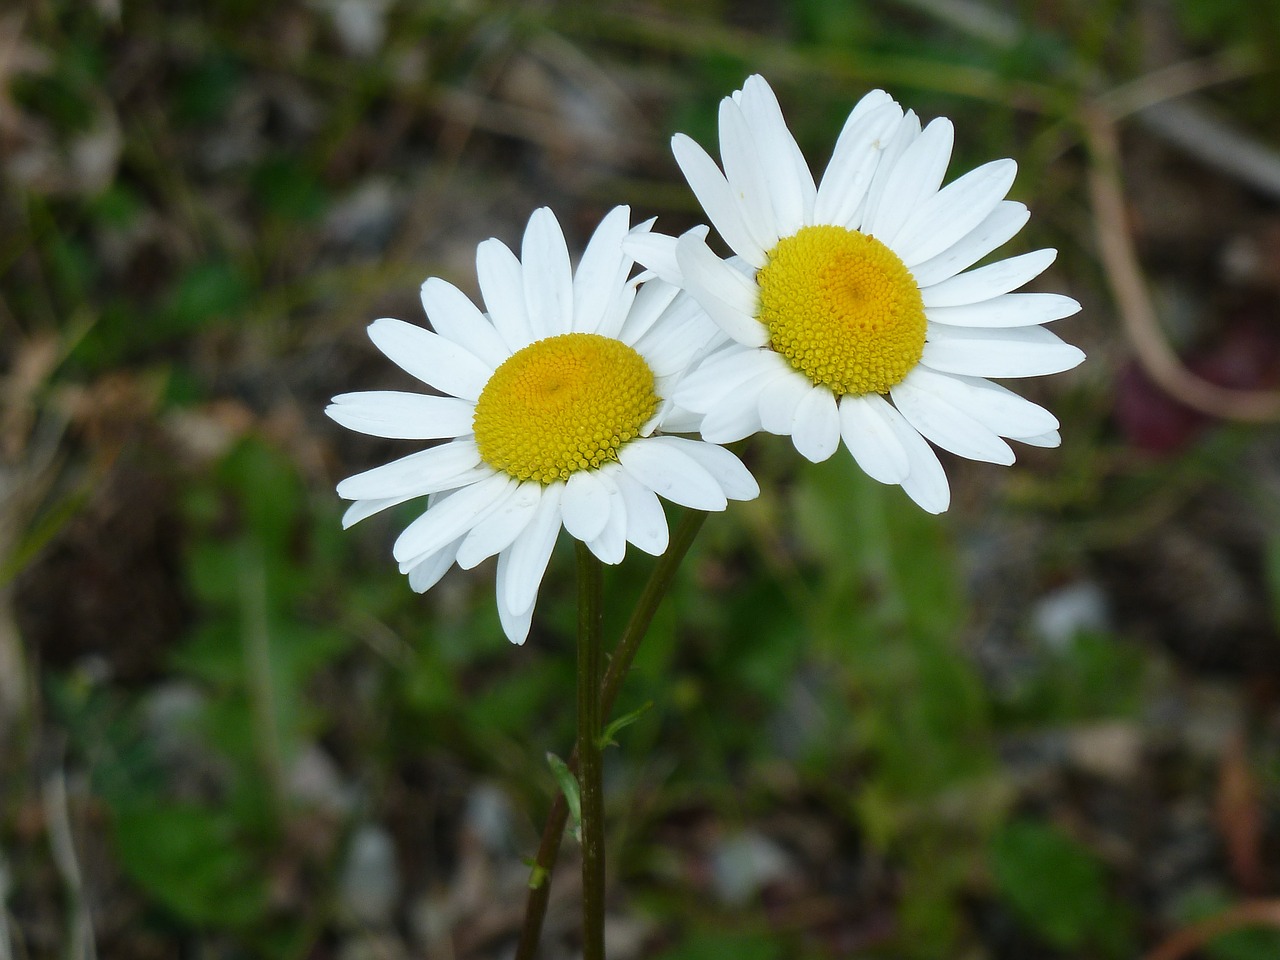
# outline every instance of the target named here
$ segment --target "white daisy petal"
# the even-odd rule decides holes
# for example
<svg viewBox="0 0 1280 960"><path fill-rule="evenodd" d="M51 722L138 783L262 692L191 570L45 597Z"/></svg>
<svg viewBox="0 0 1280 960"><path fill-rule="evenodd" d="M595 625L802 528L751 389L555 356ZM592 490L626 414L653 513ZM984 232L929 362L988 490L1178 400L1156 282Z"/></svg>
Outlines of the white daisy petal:
<svg viewBox="0 0 1280 960"><path fill-rule="evenodd" d="M944 252L981 224L1006 196L1016 176L1017 164L1010 158L990 162L972 170L946 186L915 209L890 245L908 267L912 267Z"/></svg>
<svg viewBox="0 0 1280 960"><path fill-rule="evenodd" d="M586 332L600 332L600 325L610 314L612 305L622 294L625 289L624 281L631 268L631 258L623 251L623 241L630 232L630 209L626 206L617 206L601 220L588 243L573 279L573 329Z"/></svg>
<svg viewBox="0 0 1280 960"><path fill-rule="evenodd" d="M549 208L543 207L535 211L529 221L523 237L521 255L524 292L531 330L536 339L558 335L573 330L573 279L569 256L563 233L557 220Z"/></svg>
<svg viewBox="0 0 1280 960"><path fill-rule="evenodd" d="M607 523L610 507L609 489L600 482L598 471L581 470L573 473L566 482L561 507L564 527L569 534L584 542L589 542L599 536Z"/></svg>
<svg viewBox="0 0 1280 960"><path fill-rule="evenodd" d="M418 497L420 494L409 494L400 497L365 500L358 500L352 503L343 514L341 525L344 530L367 518L385 510Z"/></svg>
<svg viewBox="0 0 1280 960"><path fill-rule="evenodd" d="M534 607L532 603L527 610L520 614L513 613L505 603L499 600L498 607L500 623L505 634L514 645L523 645L526 641L531 628ZM501 553L499 561L499 571L503 570L502 559L506 555Z"/></svg>
<svg viewBox="0 0 1280 960"><path fill-rule="evenodd" d="M922 289L950 278L971 266L1016 235L1029 220L1030 214L1027 208L1019 202L1006 200L1001 202L986 219L948 249L924 262L911 265L912 274Z"/></svg>
<svg viewBox="0 0 1280 960"><path fill-rule="evenodd" d="M641 284L618 334L616 338L629 345L634 345L654 324L683 292L678 285L658 279ZM671 241L671 257L674 264L676 238L664 238Z"/></svg>
<svg viewBox="0 0 1280 960"><path fill-rule="evenodd" d="M909 377L891 389L891 396L895 405L911 425L927 439L942 448L970 459L1008 465L1014 463L1015 457L1009 445L977 420L958 409L941 397L920 384L925 382Z"/></svg>
<svg viewBox="0 0 1280 960"><path fill-rule="evenodd" d="M865 116L878 107L888 104L896 105L896 101L885 91L881 89L873 89L861 97L850 113L840 136L844 137L851 124L861 118ZM899 116L902 110L899 106Z"/></svg>
<svg viewBox="0 0 1280 960"><path fill-rule="evenodd" d="M700 425L700 432L703 438L713 444L733 443L762 430L760 417L756 406L742 402L736 397L720 402L707 412Z"/></svg>
<svg viewBox="0 0 1280 960"><path fill-rule="evenodd" d="M1025 226L1032 215L1025 205L1015 200L1005 200L965 237L953 244L950 249L911 267L911 274L922 288L946 280L975 264L990 252L1010 241Z"/></svg>
<svg viewBox="0 0 1280 960"><path fill-rule="evenodd" d="M339 497L350 500L392 498L408 495L423 495L460 485L454 480L477 467L481 462L479 452L473 440L465 439L443 444L407 456L345 479L336 486Z"/></svg>
<svg viewBox="0 0 1280 960"><path fill-rule="evenodd" d="M1061 445L1061 438L1060 433L1056 430L1046 432L1046 433L1028 437L1012 437L1015 441L1032 446L1047 448L1055 448Z"/></svg>
<svg viewBox="0 0 1280 960"><path fill-rule="evenodd" d="M735 197L725 177L708 154L692 139L682 134L676 134L672 140L673 154L688 183L716 230L734 252L758 269L766 263L765 249L754 239L745 222L739 198Z"/></svg>
<svg viewBox="0 0 1280 960"><path fill-rule="evenodd" d="M620 509L610 514L609 524L599 537L587 544L588 548L602 563L613 565L620 564L625 557L626 546L625 529L625 513Z"/></svg>
<svg viewBox="0 0 1280 960"><path fill-rule="evenodd" d="M444 280L432 276L421 285L420 294L424 310L435 331L447 339L461 346L489 367L495 369L510 356L511 351L489 320L461 290Z"/></svg>
<svg viewBox="0 0 1280 960"><path fill-rule="evenodd" d="M562 525L560 506L565 484L557 482L545 487L533 518L508 549L499 554L499 571L506 570L505 583L500 580L498 587L500 607L504 601L511 613L522 614L532 608L555 543Z"/></svg>
<svg viewBox="0 0 1280 960"><path fill-rule="evenodd" d="M1038 436L1056 431L1059 425L1057 419L1048 411L1002 386L980 378L939 373L925 366L919 366L908 376L913 382L973 417L999 436L1015 439Z"/></svg>
<svg viewBox="0 0 1280 960"><path fill-rule="evenodd" d="M739 199L739 209L745 226L755 244L766 251L775 246L779 237L778 227L769 195L770 187L758 157L756 144L747 121L738 103L732 98L723 98L719 111L720 151L725 178L733 195Z"/></svg>
<svg viewBox="0 0 1280 960"><path fill-rule="evenodd" d="M754 283L716 257L700 238L686 234L680 238L677 248L677 257L687 290L730 337L747 346L763 346L768 340L767 330L755 317L758 300L758 291Z"/></svg>
<svg viewBox="0 0 1280 960"><path fill-rule="evenodd" d="M404 562L433 552L465 534L490 511L497 508L514 493L518 483L506 474L496 473L490 477L458 490L448 497L440 500L414 521L401 533L393 546L393 556L397 561Z"/></svg>
<svg viewBox="0 0 1280 960"><path fill-rule="evenodd" d="M812 386L808 378L788 366L783 371L771 371L771 378L762 383L758 396L757 407L762 429L774 435L788 435L791 431L798 406L808 395ZM781 358L769 351L770 356Z"/></svg>
<svg viewBox="0 0 1280 960"><path fill-rule="evenodd" d="M727 505L727 498L716 479L686 452L673 445L662 442L673 438L651 438L634 441L620 449L619 461L631 478L645 485L666 499L683 506L710 512L724 510Z"/></svg>
<svg viewBox="0 0 1280 960"><path fill-rule="evenodd" d="M675 437L661 437L656 441L669 445L691 457L712 475L728 499L742 501L754 499L759 495L759 486L750 472L735 454L721 446Z"/></svg>
<svg viewBox="0 0 1280 960"><path fill-rule="evenodd" d="M407 571L410 586L416 593L424 593L439 582L454 564L458 548L463 540L459 539L421 560Z"/></svg>
<svg viewBox="0 0 1280 960"><path fill-rule="evenodd" d="M954 140L954 127L947 118L938 118L930 123L913 142L907 146L886 179L883 196L871 221L864 220L861 230L891 246L894 238L912 213L923 202L937 193L949 162Z"/></svg>
<svg viewBox="0 0 1280 960"><path fill-rule="evenodd" d="M625 283L627 273L633 264L628 260L628 270L619 274L619 285L615 295L607 302L604 313L595 326L594 333L612 339L618 339L618 335L627 317L638 292L638 288L636 284Z"/></svg>
<svg viewBox="0 0 1280 960"><path fill-rule="evenodd" d="M884 147L902 120L902 109L892 100L879 104L860 116L851 116L838 140L827 168L818 187L813 214L814 223L853 226L882 157Z"/></svg>
<svg viewBox="0 0 1280 960"><path fill-rule="evenodd" d="M774 92L762 77L753 74L744 84L739 104L749 126L757 155L764 171L779 236L789 236L812 219L816 192L814 180L803 155L787 127Z"/></svg>
<svg viewBox="0 0 1280 960"><path fill-rule="evenodd" d="M653 556L660 556L665 552L669 543L669 532L665 515L658 497L652 489L634 479L623 469L612 470L610 475L623 497L626 521L626 539L639 549Z"/></svg>
<svg viewBox="0 0 1280 960"><path fill-rule="evenodd" d="M608 506L605 525L597 536L587 541L588 548L603 563L614 565L621 562L625 555L627 522L625 500L614 478L624 472L614 465L613 469L602 469L593 475L608 495Z"/></svg>
<svg viewBox="0 0 1280 960"><path fill-rule="evenodd" d="M398 568L401 573L406 575L415 567L429 560L443 549L452 549L451 556L456 556L456 548L463 538L459 537L458 539L435 550L409 556L398 561ZM427 498L425 510L429 510L451 497L457 490L450 490L442 492L430 494Z"/></svg>
<svg viewBox="0 0 1280 960"><path fill-rule="evenodd" d="M835 395L825 386L814 386L801 401L796 410L791 431L792 441L798 452L812 462L822 462L829 458L838 447L840 438L840 423Z"/></svg>
<svg viewBox="0 0 1280 960"><path fill-rule="evenodd" d="M984 301L1015 290L1041 274L1056 258L1056 249L1048 248L1009 258L950 278L921 290L923 301L926 308L959 306Z"/></svg>
<svg viewBox="0 0 1280 960"><path fill-rule="evenodd" d="M844 225L852 229L861 229L868 223L874 220L889 184L890 177L900 158L906 150L921 134L920 120L913 110L907 110L882 142L878 161L861 207Z"/></svg>
<svg viewBox="0 0 1280 960"><path fill-rule="evenodd" d="M909 470L901 485L909 497L923 509L934 514L945 512L950 505L950 488L945 472L935 452L913 427L903 419L889 421L908 456Z"/></svg>
<svg viewBox="0 0 1280 960"><path fill-rule="evenodd" d="M471 401L475 401L494 370L461 345L421 327L391 318L382 318L369 325L368 335L380 351L409 374L445 393Z"/></svg>
<svg viewBox="0 0 1280 960"><path fill-rule="evenodd" d="M1036 326L997 330L938 326L930 329L921 360L923 364L937 371L978 377L1011 378L1047 375L1072 369L1085 359L1082 350L1066 343L1045 328Z"/></svg>
<svg viewBox="0 0 1280 960"><path fill-rule="evenodd" d="M669 400L664 402L661 422L666 432L674 434L692 434L698 432L704 415L699 413L687 410ZM652 429L642 433L643 437L652 435Z"/></svg>
<svg viewBox="0 0 1280 960"><path fill-rule="evenodd" d="M1010 328L1042 324L1073 315L1080 311L1080 304L1072 298L1052 293L1007 293L989 300L963 305L927 308L926 315L929 322L956 327Z"/></svg>
<svg viewBox="0 0 1280 960"><path fill-rule="evenodd" d="M693 361L713 344L727 339L724 333L692 297L681 293L670 305L661 318L662 322L652 326L637 340L631 344L644 358L657 377L661 378L684 373Z"/></svg>
<svg viewBox="0 0 1280 960"><path fill-rule="evenodd" d="M720 351L704 361L678 384L674 398L678 404L691 410L704 413L708 412L723 398L735 393L742 403L763 375L773 376L776 370L776 355L770 351L745 349L735 344L733 348Z"/></svg>
<svg viewBox="0 0 1280 960"><path fill-rule="evenodd" d="M520 483L510 498L473 527L461 541L456 553L458 566L463 569L470 569L507 548L531 522L541 498L542 485L532 480Z"/></svg>
<svg viewBox="0 0 1280 960"><path fill-rule="evenodd" d="M506 245L496 238L490 238L477 246L477 276L484 301L495 328L513 354L536 339L530 324L525 300L522 268L519 260Z"/></svg>
<svg viewBox="0 0 1280 960"><path fill-rule="evenodd" d="M667 283L677 285L681 283L680 272L675 256L676 237L658 233L649 233L636 237L628 237L623 244L625 252L637 263L641 264L653 276Z"/></svg>
<svg viewBox="0 0 1280 960"><path fill-rule="evenodd" d="M891 420L902 416L877 393L860 396L845 395L839 402L841 436L860 468L869 476L883 484L901 484L909 472L909 460Z"/></svg>
<svg viewBox="0 0 1280 960"><path fill-rule="evenodd" d="M370 391L337 395L324 412L332 419L346 428L368 435L392 439L439 439L456 437L470 432L474 408L473 404L451 397L441 397L393 391Z"/></svg>

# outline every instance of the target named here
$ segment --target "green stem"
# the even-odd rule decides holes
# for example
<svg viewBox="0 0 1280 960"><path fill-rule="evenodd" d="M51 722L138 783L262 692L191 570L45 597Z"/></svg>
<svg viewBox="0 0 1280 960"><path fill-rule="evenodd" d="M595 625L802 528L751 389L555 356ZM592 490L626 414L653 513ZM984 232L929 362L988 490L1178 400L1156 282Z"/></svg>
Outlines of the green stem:
<svg viewBox="0 0 1280 960"><path fill-rule="evenodd" d="M579 595L578 610L577 706L578 720L576 753L579 760L579 782L581 805L583 944L583 960L604 960L605 852L604 848L600 686L603 607L602 564L580 540L577 546Z"/></svg>
<svg viewBox="0 0 1280 960"><path fill-rule="evenodd" d="M670 588L679 567L707 516L704 512L691 510L686 512L675 529L667 551L659 559L638 601L630 619L610 659L600 690L601 716L609 716L626 674L662 600ZM551 875L557 859L568 815L567 803L562 793L557 793L547 817L535 861L530 891L515 960L532 960L536 957L549 897ZM569 768L577 770L577 752L568 761Z"/></svg>
<svg viewBox="0 0 1280 960"><path fill-rule="evenodd" d="M261 550L251 543L246 543L240 551L240 599L242 611L242 648L251 712L255 729L254 741L274 806L273 810L281 827L286 821L286 778L271 655L271 639L265 564Z"/></svg>

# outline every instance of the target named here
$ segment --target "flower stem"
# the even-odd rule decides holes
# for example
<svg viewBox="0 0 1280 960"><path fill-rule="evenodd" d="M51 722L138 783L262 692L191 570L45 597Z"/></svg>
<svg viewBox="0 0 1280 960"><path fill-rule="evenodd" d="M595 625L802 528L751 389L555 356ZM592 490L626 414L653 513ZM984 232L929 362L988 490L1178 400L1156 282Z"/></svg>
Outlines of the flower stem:
<svg viewBox="0 0 1280 960"><path fill-rule="evenodd" d="M606 717L610 713L625 676L661 602L671 585L679 567L707 516L706 512L691 510L686 512L675 529L667 551L659 559L613 652L600 689L601 715ZM568 815L568 806L563 794L557 793L547 817L534 865L534 875L526 905L526 910L515 960L532 960L536 957L549 897L551 875L557 859ZM568 761L569 769L577 769L577 751Z"/></svg>
<svg viewBox="0 0 1280 960"><path fill-rule="evenodd" d="M579 595L578 609L577 707L578 719L576 752L579 760L578 776L581 802L583 953L584 960L604 960L605 852L604 848L601 725L601 656L603 612L603 582L602 565L585 544L578 540L577 549Z"/></svg>

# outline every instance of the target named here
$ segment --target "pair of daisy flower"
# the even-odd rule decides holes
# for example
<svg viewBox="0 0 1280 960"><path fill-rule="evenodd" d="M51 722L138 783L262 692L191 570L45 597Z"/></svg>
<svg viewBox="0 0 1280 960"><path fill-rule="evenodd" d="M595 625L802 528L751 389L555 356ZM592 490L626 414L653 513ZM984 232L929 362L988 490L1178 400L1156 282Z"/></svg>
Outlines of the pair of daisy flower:
<svg viewBox="0 0 1280 960"><path fill-rule="evenodd" d="M605 215L574 272L562 231L548 208L532 214L518 257L496 238L477 247L478 280L487 313L443 279L430 278L421 291L431 330L390 318L374 321L368 334L383 354L440 395L384 391L341 394L325 411L341 425L377 437L444 442L342 481L337 493L352 501L344 526L411 499L428 496L428 508L399 535L392 552L415 591L427 591L455 564L467 570L497 555L497 604L504 632L516 644L526 639L541 579L562 526L604 563L619 563L628 543L655 556L666 551L669 531L659 498L707 512L759 495L754 477L723 445L761 431L787 436L811 462L828 459L842 442L869 477L901 487L921 508L938 514L949 505L949 485L931 443L960 456L1007 465L1015 460L1008 439L1043 447L1061 442L1051 413L990 380L1050 374L1073 368L1084 356L1041 325L1077 312L1076 300L1050 293L1013 293L1052 264L1056 251L1042 250L968 269L1014 236L1029 219L1025 205L1004 199L1015 178L1014 160L991 161L942 187L954 132L946 118L922 124L882 90L865 95L849 115L822 180L816 183L767 82L755 75L719 107L721 167L691 139L677 133L672 144L678 164L732 257L723 260L707 246L705 226L674 238L651 232L653 220L631 227L628 207ZM648 271L630 280L635 261Z"/></svg>

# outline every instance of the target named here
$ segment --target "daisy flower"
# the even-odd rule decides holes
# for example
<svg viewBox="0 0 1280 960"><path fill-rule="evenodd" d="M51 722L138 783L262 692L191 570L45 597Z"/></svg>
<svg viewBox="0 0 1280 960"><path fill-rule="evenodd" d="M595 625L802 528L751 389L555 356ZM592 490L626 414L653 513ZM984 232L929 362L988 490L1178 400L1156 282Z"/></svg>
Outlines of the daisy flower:
<svg viewBox="0 0 1280 960"><path fill-rule="evenodd" d="M668 526L658 496L690 508L713 512L758 495L757 483L733 453L706 441L665 435L697 424L669 400L676 381L698 354L724 336L679 288L654 280L639 287L627 279L634 261L622 250L625 237L646 234L652 222L629 228L629 208L619 206L602 219L574 273L559 222L546 207L534 212L524 233L520 260L496 238L482 242L477 251L478 280L488 313L482 313L457 287L435 277L422 284L422 303L434 331L394 319L378 319L368 328L371 339L388 358L441 395L387 391L351 393L335 397L325 413L344 427L382 438L445 441L340 482L338 495L354 501L344 516L344 526L411 499L428 496L428 507L396 539L392 552L414 590L424 593L455 564L466 570L497 554L496 597L503 630L515 644L526 640L539 587L561 527L607 564L620 563L628 543L657 556L668 546Z"/></svg>
<svg viewBox="0 0 1280 960"><path fill-rule="evenodd" d="M845 124L821 182L816 184L766 80L755 75L720 105L719 124L722 170L696 142L678 133L671 142L676 160L714 227L736 256L722 261L704 242L705 228L676 238L647 235L630 240L627 249L656 274L685 288L732 339L683 380L673 399L704 417L700 430L707 441L729 442L762 430L790 437L798 452L815 463L831 457L842 440L860 467L877 481L898 485L928 512L944 512L951 500L947 478L929 442L963 457L1002 464L1015 460L1006 438L1037 446L1059 445L1058 422L1049 412L988 379L1047 375L1075 367L1085 355L1041 326L1080 310L1075 299L1050 293L1013 293L1052 264L1057 251L1044 249L967 270L1016 234L1030 217L1025 205L1004 199L1014 180L1016 163L1008 159L988 162L942 187L954 140L951 122L938 118L925 127L882 90L872 91L856 105Z"/></svg>

